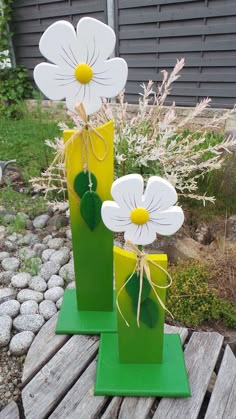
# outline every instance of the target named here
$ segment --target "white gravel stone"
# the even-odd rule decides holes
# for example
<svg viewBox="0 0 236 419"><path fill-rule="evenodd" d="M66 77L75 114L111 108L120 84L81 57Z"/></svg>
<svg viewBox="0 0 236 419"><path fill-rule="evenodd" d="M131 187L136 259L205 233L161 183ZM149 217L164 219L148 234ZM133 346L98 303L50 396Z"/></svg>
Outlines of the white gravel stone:
<svg viewBox="0 0 236 419"><path fill-rule="evenodd" d="M67 229L69 230L66 230L66 235L67 239L71 240L72 238L72 234L71 229Z"/></svg>
<svg viewBox="0 0 236 419"><path fill-rule="evenodd" d="M50 319L56 312L57 314L57 308L54 302L49 300L44 300L44 301L40 303L39 307L39 311L42 316L43 314L43 316L46 321Z"/></svg>
<svg viewBox="0 0 236 419"><path fill-rule="evenodd" d="M63 213L66 212L69 207L69 206L68 202L63 202L65 203L61 203L58 209L57 209L59 213Z"/></svg>
<svg viewBox="0 0 236 419"><path fill-rule="evenodd" d="M26 315L20 315L14 319L13 323L13 327L18 331L20 332L25 331L30 331L34 333L38 332L45 322L44 318L42 315L38 314L28 314Z"/></svg>
<svg viewBox="0 0 236 419"><path fill-rule="evenodd" d="M64 281L61 277L57 275L53 275L49 280L47 285L48 287L48 289L55 287L64 287Z"/></svg>
<svg viewBox="0 0 236 419"><path fill-rule="evenodd" d="M62 296L61 298L58 298L60 299L56 302L56 306L59 311L62 305L63 299L63 298Z"/></svg>
<svg viewBox="0 0 236 419"><path fill-rule="evenodd" d="M6 214L5 216L4 214L3 221L5 224L9 224L13 221L15 220L16 216L12 214Z"/></svg>
<svg viewBox="0 0 236 419"><path fill-rule="evenodd" d="M17 244L10 241L11 240L6 240L4 243L5 247L8 251L12 252L18 249L18 248Z"/></svg>
<svg viewBox="0 0 236 419"><path fill-rule="evenodd" d="M10 257L3 259L1 263L2 267L5 271L16 271L20 266L20 262L18 258L14 257Z"/></svg>
<svg viewBox="0 0 236 419"><path fill-rule="evenodd" d="M28 247L24 247L19 250L19 256L21 260L27 260L33 258L37 256L35 250L32 249Z"/></svg>
<svg viewBox="0 0 236 419"><path fill-rule="evenodd" d="M39 276L40 276L47 281L49 280L51 276L58 273L60 269L60 264L50 261L45 263L44 263L41 267L39 271Z"/></svg>
<svg viewBox="0 0 236 419"><path fill-rule="evenodd" d="M18 212L17 216L19 216L17 217L24 221L27 221L29 219L29 215L28 215L23 212Z"/></svg>
<svg viewBox="0 0 236 419"><path fill-rule="evenodd" d="M29 282L29 288L36 291L43 292L47 289L47 284L45 280L41 277L39 276L35 276L31 278Z"/></svg>
<svg viewBox="0 0 236 419"><path fill-rule="evenodd" d="M6 315L2 315L1 317L0 315L0 348L7 345L9 343L11 336L12 319L10 316Z"/></svg>
<svg viewBox="0 0 236 419"><path fill-rule="evenodd" d="M2 251L4 252L0 252L0 262L4 259L9 258L10 257L10 253L8 252Z"/></svg>
<svg viewBox="0 0 236 419"><path fill-rule="evenodd" d="M33 300L29 300L22 303L20 309L20 314L38 314L39 312L39 307L37 302Z"/></svg>
<svg viewBox="0 0 236 419"><path fill-rule="evenodd" d="M20 272L12 277L11 281L11 285L16 288L27 288L29 284L30 278L31 280L31 276L29 273L25 272Z"/></svg>
<svg viewBox="0 0 236 419"><path fill-rule="evenodd" d="M66 281L64 282L69 282L74 281L75 277L74 270L74 266L72 262L69 262L69 263L65 265L61 268L59 272L59 276L60 276Z"/></svg>
<svg viewBox="0 0 236 419"><path fill-rule="evenodd" d="M60 287L53 287L45 292L44 296L45 300L50 300L54 302L55 302L60 298L62 297L64 293L64 289Z"/></svg>
<svg viewBox="0 0 236 419"><path fill-rule="evenodd" d="M64 240L61 238L53 238L49 240L47 244L48 244L48 247L52 249L59 250L64 244Z"/></svg>
<svg viewBox="0 0 236 419"><path fill-rule="evenodd" d="M31 233L28 233L18 241L19 246L20 245L32 245L38 242L39 240L38 236L36 234L29 232Z"/></svg>
<svg viewBox="0 0 236 419"><path fill-rule="evenodd" d="M36 254L36 256L41 257L42 253L46 248L46 245L40 243L36 243L33 247L33 249Z"/></svg>
<svg viewBox="0 0 236 419"><path fill-rule="evenodd" d="M42 241L43 244L47 244L48 242L52 237L52 235L48 235L44 237Z"/></svg>
<svg viewBox="0 0 236 419"><path fill-rule="evenodd" d="M19 356L23 355L23 354L27 353L27 352L31 345L35 336L33 332L31 331L25 331L18 333L14 336L12 338L10 342L9 349L12 355Z"/></svg>
<svg viewBox="0 0 236 419"><path fill-rule="evenodd" d="M55 249L47 249L43 251L41 257L43 262L45 262L49 261L49 260L53 253L54 254L56 252Z"/></svg>
<svg viewBox="0 0 236 419"><path fill-rule="evenodd" d="M0 304L1 304L6 301L13 300L16 298L17 292L16 290L12 288L7 288L7 287L5 288L0 288Z"/></svg>
<svg viewBox="0 0 236 419"><path fill-rule="evenodd" d="M37 216L33 221L33 225L35 228L39 228L40 229L45 227L46 226L49 219L50 218L48 214L44 214Z"/></svg>
<svg viewBox="0 0 236 419"><path fill-rule="evenodd" d="M6 228L5 227L0 225L0 240L2 240L5 236L6 232Z"/></svg>
<svg viewBox="0 0 236 419"><path fill-rule="evenodd" d="M12 242L16 242L18 238L16 233L12 233L14 234L8 236L7 239Z"/></svg>
<svg viewBox="0 0 236 419"><path fill-rule="evenodd" d="M70 257L70 250L66 247L64 247L62 248L51 255L50 260L51 261L60 264L60 266L62 266L66 264L69 261Z"/></svg>
<svg viewBox="0 0 236 419"><path fill-rule="evenodd" d="M17 296L17 300L21 303L22 303L29 300L33 300L39 303L43 300L43 294L40 292L29 289L24 289L19 292Z"/></svg>
<svg viewBox="0 0 236 419"><path fill-rule="evenodd" d="M11 279L14 274L14 272L12 271L2 271L4 272L0 272L0 285L9 285L11 281Z"/></svg>
<svg viewBox="0 0 236 419"><path fill-rule="evenodd" d="M70 282L67 286L66 289L75 289L76 288L76 284L75 281Z"/></svg>
<svg viewBox="0 0 236 419"><path fill-rule="evenodd" d="M10 300L5 302L0 305L0 316L3 315L7 315L11 317L12 318L16 317L19 314L20 310L20 304L18 301L14 300Z"/></svg>

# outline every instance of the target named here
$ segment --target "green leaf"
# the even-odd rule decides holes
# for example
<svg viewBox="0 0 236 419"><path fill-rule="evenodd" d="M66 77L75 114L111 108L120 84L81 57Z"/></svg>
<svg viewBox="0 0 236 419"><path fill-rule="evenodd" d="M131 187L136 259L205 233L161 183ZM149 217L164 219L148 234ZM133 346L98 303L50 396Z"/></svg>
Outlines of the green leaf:
<svg viewBox="0 0 236 419"><path fill-rule="evenodd" d="M101 210L102 202L99 196L96 192L92 191L87 191L83 196L80 203L80 212L82 217L90 229L93 231L98 224L100 223L101 219Z"/></svg>
<svg viewBox="0 0 236 419"><path fill-rule="evenodd" d="M125 288L127 292L131 298L134 306L137 307L140 286L140 282L139 275L136 271L132 276L129 281L126 285ZM142 289L141 302L143 302L149 295L151 288L151 287L148 280L145 275L144 277L143 275L143 284Z"/></svg>
<svg viewBox="0 0 236 419"><path fill-rule="evenodd" d="M74 189L79 196L81 199L85 193L86 192L90 190L89 185L89 174L88 172L80 171L76 176L74 180ZM97 186L97 180L94 174L91 173L92 189L94 191L96 190Z"/></svg>
<svg viewBox="0 0 236 419"><path fill-rule="evenodd" d="M141 321L148 326L148 327L153 328L155 327L158 320L158 307L156 303L150 298L147 298L142 304L141 302L140 317L140 321Z"/></svg>

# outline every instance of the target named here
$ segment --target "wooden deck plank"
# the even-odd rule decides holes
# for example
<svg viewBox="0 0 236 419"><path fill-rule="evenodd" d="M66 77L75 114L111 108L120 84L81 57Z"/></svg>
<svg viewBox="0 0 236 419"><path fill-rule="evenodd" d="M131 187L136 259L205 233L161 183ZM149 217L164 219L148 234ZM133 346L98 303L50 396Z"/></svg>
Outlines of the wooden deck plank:
<svg viewBox="0 0 236 419"><path fill-rule="evenodd" d="M164 326L164 332L166 333L179 334L182 342L183 345L188 335L188 329L184 327L179 327L173 326L166 324Z"/></svg>
<svg viewBox="0 0 236 419"><path fill-rule="evenodd" d="M103 414L102 413L101 419L114 419L118 417L119 410L123 399L122 397L113 397L110 403Z"/></svg>
<svg viewBox="0 0 236 419"><path fill-rule="evenodd" d="M18 419L20 418L19 414L19 410L17 405L15 401L11 401L0 413L0 419Z"/></svg>
<svg viewBox="0 0 236 419"><path fill-rule="evenodd" d="M217 378L210 400L206 414L205 419L210 419L214 418L221 419L235 419L236 415L236 359L229 345L227 345Z"/></svg>
<svg viewBox="0 0 236 419"><path fill-rule="evenodd" d="M27 355L27 357L24 366L22 380L22 386L25 386L28 381L39 371L66 342L70 337L69 335L55 335L55 329L58 318L58 312L44 325L34 340Z"/></svg>
<svg viewBox="0 0 236 419"><path fill-rule="evenodd" d="M120 419L137 419L135 418L143 419L147 418L154 403L155 399L153 396L148 398L144 397L130 397L128 398L124 398L123 402L122 402L118 417ZM188 329L186 328L172 326L165 324L165 333L176 333L180 334L180 337L183 345L188 335Z"/></svg>
<svg viewBox="0 0 236 419"><path fill-rule="evenodd" d="M93 360L86 370L66 395L49 418L52 419L60 419L64 418L77 419L90 419L97 418L108 399L108 397L102 396L98 396L94 397L94 385L96 369L96 362L97 361Z"/></svg>
<svg viewBox="0 0 236 419"><path fill-rule="evenodd" d="M223 341L223 336L213 332L208 333L204 332L195 332L191 337L185 351L185 359L192 396L186 399L176 399L166 398L161 400L155 413L152 419L172 419L181 418L196 419L200 410L211 376L213 370L215 366Z"/></svg>
<svg viewBox="0 0 236 419"><path fill-rule="evenodd" d="M117 419L128 419L126 418L133 419L146 419L148 416L150 412L151 408L154 403L155 399L154 397L127 397L125 398L124 398L120 409L119 414Z"/></svg>
<svg viewBox="0 0 236 419"><path fill-rule="evenodd" d="M98 338L95 336L76 335L71 338L35 376L25 387L22 392L22 398L26 419L44 419L49 415L74 384L95 355L96 355L98 347Z"/></svg>

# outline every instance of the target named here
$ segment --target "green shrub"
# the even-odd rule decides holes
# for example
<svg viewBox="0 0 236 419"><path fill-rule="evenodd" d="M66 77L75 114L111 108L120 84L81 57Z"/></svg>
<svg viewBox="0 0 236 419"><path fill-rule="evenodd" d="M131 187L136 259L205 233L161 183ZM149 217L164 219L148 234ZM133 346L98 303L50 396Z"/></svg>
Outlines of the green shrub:
<svg viewBox="0 0 236 419"><path fill-rule="evenodd" d="M0 111L1 115L7 118L19 118L22 114L22 100L26 99L31 97L33 89L28 79L28 74L26 68L22 66L18 66L14 68L10 67L9 69L8 67L1 69L0 74Z"/></svg>
<svg viewBox="0 0 236 419"><path fill-rule="evenodd" d="M176 265L171 267L169 271L173 279L173 285L168 289L167 296L167 307L173 315L175 320L183 323L187 326L198 326L205 321L223 319L226 325L232 327L236 327L235 309L232 303L221 300L218 295L216 290L210 287L208 283L212 278L212 273L209 267L199 262L193 261L188 262L184 261L179 261Z"/></svg>

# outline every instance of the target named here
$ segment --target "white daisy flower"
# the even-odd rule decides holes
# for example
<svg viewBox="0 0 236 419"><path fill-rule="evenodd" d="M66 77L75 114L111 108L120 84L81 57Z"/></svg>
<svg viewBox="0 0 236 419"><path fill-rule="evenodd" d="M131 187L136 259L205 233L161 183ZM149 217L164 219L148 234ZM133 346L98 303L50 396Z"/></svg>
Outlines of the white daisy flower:
<svg viewBox="0 0 236 419"><path fill-rule="evenodd" d="M114 31L108 26L93 18L85 17L80 20L77 26L77 34L72 25L66 21L59 21L54 23L45 31L40 40L39 47L40 51L45 58L53 63L41 63L34 68L34 79L39 88L49 99L56 100L61 100L65 98L68 109L75 113L75 103L83 103L87 116L99 110L102 104L101 97L111 98L119 94L124 87L127 79L128 71L126 61L121 58L114 58L107 60L114 49L116 39Z"/></svg>
<svg viewBox="0 0 236 419"><path fill-rule="evenodd" d="M115 181L112 186L111 193L114 201L105 201L102 206L102 219L107 228L115 232L125 232L125 240L129 240L135 244L140 245L146 245L152 243L156 238L156 233L165 236L174 234L182 225L184 220L184 215L182 209L175 205L177 201L177 194L173 186L167 181L157 176L150 177L143 195L144 183L142 176L137 174L132 174L120 178Z"/></svg>

